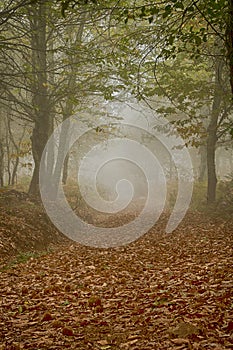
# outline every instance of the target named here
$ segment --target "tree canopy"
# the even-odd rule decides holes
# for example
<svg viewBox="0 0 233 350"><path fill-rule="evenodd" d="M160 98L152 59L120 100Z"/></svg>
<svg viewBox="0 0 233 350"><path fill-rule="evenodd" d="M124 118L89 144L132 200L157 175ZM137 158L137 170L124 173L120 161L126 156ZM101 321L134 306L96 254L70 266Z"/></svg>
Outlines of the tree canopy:
<svg viewBox="0 0 233 350"><path fill-rule="evenodd" d="M103 11L110 10L110 17L120 20L127 24L130 21L147 21L151 24L151 28L148 33L150 36L153 32L154 45L159 46L161 51L159 55L165 59L176 56L178 52L185 51L190 52L190 55L203 55L201 44L210 41L216 41L217 37L222 43L222 50L220 54L226 59L229 67L229 78L233 95L233 0L196 0L186 1L180 0L162 1L158 0L152 3L148 0L144 1L139 0L135 1L126 1L120 0L116 1L90 0L61 0L61 10L64 17L70 9L76 9L80 4ZM141 35L145 35L142 31Z"/></svg>

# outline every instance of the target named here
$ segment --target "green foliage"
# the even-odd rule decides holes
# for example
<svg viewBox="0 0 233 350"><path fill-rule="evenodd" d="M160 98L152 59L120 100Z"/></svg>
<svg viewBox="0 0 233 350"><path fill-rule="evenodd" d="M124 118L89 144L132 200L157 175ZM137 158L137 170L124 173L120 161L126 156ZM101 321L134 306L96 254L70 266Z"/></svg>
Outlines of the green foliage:
<svg viewBox="0 0 233 350"><path fill-rule="evenodd" d="M197 210L201 211L206 210L206 198L207 186L207 182L205 181L203 182L195 182L194 185L192 198L191 202L191 206L190 206L192 210Z"/></svg>
<svg viewBox="0 0 233 350"><path fill-rule="evenodd" d="M12 264L14 265L22 263L25 263L32 258L34 258L38 256L37 253L32 252L28 252L24 253L22 252L18 254Z"/></svg>
<svg viewBox="0 0 233 350"><path fill-rule="evenodd" d="M220 181L217 187L217 198L216 203L211 206L212 207L207 207L206 202L207 181L201 182L195 182L194 185L193 194L190 209L205 212L209 215L227 217L231 218L233 214L233 174L229 176L224 180Z"/></svg>
<svg viewBox="0 0 233 350"><path fill-rule="evenodd" d="M218 186L218 196L216 204L216 208L220 214L223 214L227 216L232 217L233 213L233 174L229 175L225 181L221 181Z"/></svg>
<svg viewBox="0 0 233 350"><path fill-rule="evenodd" d="M211 66L211 62L189 58L184 53L180 53L173 59L160 62L158 60L154 74L157 83L153 85L153 79L149 80L141 89L141 94L147 98L158 96L155 100L157 102L154 107L158 114L169 119L175 126L180 135L186 140L186 143L194 147L198 147L206 137L206 129L210 115L214 90L214 72Z"/></svg>
<svg viewBox="0 0 233 350"><path fill-rule="evenodd" d="M26 176L19 176L17 180L17 183L13 186L7 186L6 185L5 190L9 190L14 189L20 192L27 192L30 184L31 178L32 177L28 176L24 175Z"/></svg>
<svg viewBox="0 0 233 350"><path fill-rule="evenodd" d="M192 198L190 206L191 210L197 211L195 210L201 211L206 210L206 200L207 182L197 182L197 180L194 184ZM177 183L168 182L168 189L169 197L166 204L167 204L167 208L170 210L174 207L177 197Z"/></svg>
<svg viewBox="0 0 233 350"><path fill-rule="evenodd" d="M76 6L86 6L91 4L98 5L98 1L96 0L62 0L61 3L61 12L64 17L65 17L65 13L70 7L73 8Z"/></svg>
<svg viewBox="0 0 233 350"><path fill-rule="evenodd" d="M12 268L17 265L20 264L25 264L31 259L36 259L42 256L44 256L50 252L50 250L46 251L38 252L21 252L16 256L14 260L11 261L2 268L0 270L2 272Z"/></svg>

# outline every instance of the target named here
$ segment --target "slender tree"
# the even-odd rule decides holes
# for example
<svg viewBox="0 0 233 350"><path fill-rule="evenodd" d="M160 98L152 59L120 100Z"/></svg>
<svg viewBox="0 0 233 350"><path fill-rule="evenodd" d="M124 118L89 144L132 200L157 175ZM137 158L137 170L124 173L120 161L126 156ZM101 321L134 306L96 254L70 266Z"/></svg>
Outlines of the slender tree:
<svg viewBox="0 0 233 350"><path fill-rule="evenodd" d="M29 190L29 193L33 195L38 195L39 191L39 170L42 154L49 137L52 131L52 119L50 101L49 101L47 69L47 28L48 8L45 0L41 0L35 5L31 5L29 14L31 27L31 41L32 55L31 59L32 63L33 83L32 94L32 100L35 114L34 115L34 126L31 141L32 139L32 149L34 161L34 169L32 179Z"/></svg>

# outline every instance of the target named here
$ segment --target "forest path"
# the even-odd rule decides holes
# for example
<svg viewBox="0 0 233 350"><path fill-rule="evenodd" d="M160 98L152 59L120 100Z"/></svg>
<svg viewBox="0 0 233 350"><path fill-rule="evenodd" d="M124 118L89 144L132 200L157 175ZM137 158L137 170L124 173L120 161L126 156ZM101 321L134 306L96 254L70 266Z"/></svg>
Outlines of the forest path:
<svg viewBox="0 0 233 350"><path fill-rule="evenodd" d="M0 287L1 292L0 315L0 350L37 349L89 349L93 350L122 349L143 350L164 349L233 349L233 324L232 320L233 308L232 238L233 232L232 223L215 222L197 213L189 213L176 231L169 235L163 235L164 218L149 233L136 242L125 247L110 249L96 249L82 246L78 244L62 244L52 252L37 258L32 258L25 263L16 264L1 272Z"/></svg>

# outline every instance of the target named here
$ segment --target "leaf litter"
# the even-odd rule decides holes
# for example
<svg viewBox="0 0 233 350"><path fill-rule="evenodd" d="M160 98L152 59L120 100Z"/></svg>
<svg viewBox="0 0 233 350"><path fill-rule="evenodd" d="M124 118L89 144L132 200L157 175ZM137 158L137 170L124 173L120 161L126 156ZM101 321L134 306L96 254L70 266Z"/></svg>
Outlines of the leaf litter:
<svg viewBox="0 0 233 350"><path fill-rule="evenodd" d="M32 256L27 261L12 265L2 270L0 282L1 297L0 302L0 350L37 349L89 349L93 350L116 349L148 350L155 349L177 349L212 350L233 349L233 329L232 322L233 306L232 289L233 285L232 262L232 249L233 223L229 221L211 219L199 213L190 212L176 231L168 235L164 234L164 229L167 219L166 215L142 238L128 246L111 249L96 249L64 241L58 243L56 249L47 254L36 257ZM1 228L7 226L5 221Z"/></svg>

